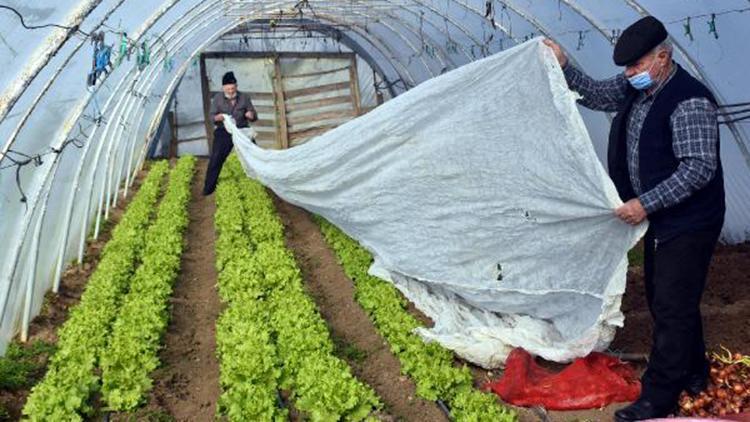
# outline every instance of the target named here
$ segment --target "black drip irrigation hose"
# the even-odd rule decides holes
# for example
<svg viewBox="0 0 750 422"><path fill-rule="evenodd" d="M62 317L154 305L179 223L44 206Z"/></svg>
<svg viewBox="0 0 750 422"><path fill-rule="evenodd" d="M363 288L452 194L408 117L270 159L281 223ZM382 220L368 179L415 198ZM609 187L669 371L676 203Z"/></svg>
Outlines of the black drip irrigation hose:
<svg viewBox="0 0 750 422"><path fill-rule="evenodd" d="M541 422L551 422L551 421L547 413L546 409L540 406L535 406L531 408L532 412L537 415L540 419Z"/></svg>
<svg viewBox="0 0 750 422"><path fill-rule="evenodd" d="M441 399L437 399L436 402L437 403L439 408L443 411L450 421L451 420L452 420L450 409L446 403Z"/></svg>
<svg viewBox="0 0 750 422"><path fill-rule="evenodd" d="M287 407L281 394L280 390L277 390L277 406L279 409L283 409Z"/></svg>

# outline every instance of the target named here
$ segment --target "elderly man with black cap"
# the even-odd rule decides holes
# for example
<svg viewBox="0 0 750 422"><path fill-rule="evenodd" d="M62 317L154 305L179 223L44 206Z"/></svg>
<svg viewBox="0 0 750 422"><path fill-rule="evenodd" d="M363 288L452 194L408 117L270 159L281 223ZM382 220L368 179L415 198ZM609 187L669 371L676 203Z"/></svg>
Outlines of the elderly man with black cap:
<svg viewBox="0 0 750 422"><path fill-rule="evenodd" d="M203 191L203 195L209 195L214 192L223 164L233 148L232 137L223 126L224 114L232 116L239 128L247 127L249 122L257 121L257 113L249 97L237 90L237 81L232 71L224 74L222 78L222 93L218 93L213 97L209 113L215 124L213 148L210 157Z"/></svg>
<svg viewBox="0 0 750 422"><path fill-rule="evenodd" d="M624 72L605 80L594 80L570 63L560 47L549 39L544 41L555 53L571 89L583 95L579 102L588 108L615 113L610 133L608 156L609 172L624 203L613 212L626 223L636 225L648 218L650 225L645 238L645 256L644 269L647 301L654 321L653 342L647 369L642 378L642 394L636 402L615 413L617 421L634 421L666 416L674 410L680 393L697 394L706 387L708 371L699 305L704 288L710 260L723 225L725 206L722 168L719 155L719 137L716 100L708 89L672 60L672 50L665 27L654 17L645 17L623 31L614 49L614 63L625 68Z"/></svg>

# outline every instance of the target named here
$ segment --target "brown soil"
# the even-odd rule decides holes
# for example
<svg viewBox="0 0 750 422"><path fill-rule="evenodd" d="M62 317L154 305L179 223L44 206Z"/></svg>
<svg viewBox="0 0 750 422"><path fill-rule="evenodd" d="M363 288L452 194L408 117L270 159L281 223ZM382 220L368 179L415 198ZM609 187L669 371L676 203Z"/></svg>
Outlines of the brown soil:
<svg viewBox="0 0 750 422"><path fill-rule="evenodd" d="M447 418L434 403L418 398L415 393L415 386L410 378L401 374L399 360L390 352L387 342L377 333L370 319L354 298L354 286L338 263L334 254L328 247L318 227L311 219L306 211L275 198L277 210L286 228L286 243L293 252L302 271L308 291L315 300L322 315L329 325L341 357L348 362L355 376L372 387L385 403L385 412L396 418L412 421L443 421Z"/></svg>
<svg viewBox="0 0 750 422"><path fill-rule="evenodd" d="M702 310L707 348L711 350L718 350L721 345L744 354L750 354L750 243L734 246L718 245L710 267L707 285L702 302ZM622 308L626 318L624 328L619 331L611 348L634 353L648 353L651 343L651 319L646 302L642 268L632 268L628 275L628 285L623 300Z"/></svg>
<svg viewBox="0 0 750 422"><path fill-rule="evenodd" d="M159 357L163 366L153 373L154 385L147 406L135 415L121 415L126 419L147 420L158 415L168 414L177 421L209 421L215 419L216 403L220 393L219 384L219 366L216 358L215 327L221 306L216 289L217 274L215 267L215 234L213 217L215 210L214 196L204 197L201 192L207 165L207 160L198 160L197 171L192 186L192 200L189 206L190 221L186 235L186 246L183 253L181 271L174 288L170 323L164 338L164 347Z"/></svg>
<svg viewBox="0 0 750 422"><path fill-rule="evenodd" d="M61 278L59 292L56 294L50 291L46 294L43 306L39 314L30 323L28 344L38 341L57 343L57 330L66 321L69 310L78 304L90 276L95 270L100 259L102 250L111 237L111 229L115 227L120 220L126 208L140 187L149 170L145 169L136 175L133 186L128 191L127 197L118 201L117 207L110 209L110 221L104 221L100 229L99 238L95 240L92 238L88 239L82 264L70 263L63 273ZM0 408L5 407L12 420L20 420L22 409L30 392L30 388L17 391L6 391L0 390ZM43 378L46 368L43 369L31 383L35 383Z"/></svg>

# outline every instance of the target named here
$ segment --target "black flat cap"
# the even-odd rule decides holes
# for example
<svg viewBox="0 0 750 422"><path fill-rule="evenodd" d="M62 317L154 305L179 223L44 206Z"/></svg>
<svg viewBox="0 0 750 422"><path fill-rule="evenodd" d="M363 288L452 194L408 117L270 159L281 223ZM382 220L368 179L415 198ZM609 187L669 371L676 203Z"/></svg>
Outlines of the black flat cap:
<svg viewBox="0 0 750 422"><path fill-rule="evenodd" d="M222 78L222 85L232 84L236 84L237 82L233 72L230 71L225 73Z"/></svg>
<svg viewBox="0 0 750 422"><path fill-rule="evenodd" d="M626 66L632 64L645 55L662 42L667 39L668 34L663 24L657 19L651 16L647 16L634 23L623 31L614 48L613 58L616 65L621 66Z"/></svg>

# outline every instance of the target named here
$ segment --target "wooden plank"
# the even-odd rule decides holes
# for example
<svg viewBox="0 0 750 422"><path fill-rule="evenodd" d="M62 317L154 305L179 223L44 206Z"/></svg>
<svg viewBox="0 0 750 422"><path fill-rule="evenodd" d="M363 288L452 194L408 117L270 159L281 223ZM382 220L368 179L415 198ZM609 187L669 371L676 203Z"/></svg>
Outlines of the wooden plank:
<svg viewBox="0 0 750 422"><path fill-rule="evenodd" d="M351 57L350 74L350 84L351 82L350 91L351 95L354 109L356 111L356 115L361 115L361 103L359 87L358 75L356 57Z"/></svg>
<svg viewBox="0 0 750 422"><path fill-rule="evenodd" d="M328 74L331 74L343 71L349 69L349 65L337 68L323 71L314 72L302 74L288 75L284 76L284 79L292 79L309 77L320 76Z"/></svg>
<svg viewBox="0 0 750 422"><path fill-rule="evenodd" d="M271 92L247 92L246 94L250 96L251 102L252 100L269 101L273 101L274 99L274 94Z"/></svg>
<svg viewBox="0 0 750 422"><path fill-rule="evenodd" d="M353 110L339 110L335 111L332 111L314 114L295 117L290 115L288 119L288 124L292 127L305 123L321 121L334 119L338 119L354 117L358 114Z"/></svg>
<svg viewBox="0 0 750 422"><path fill-rule="evenodd" d="M271 92L242 92L250 97L251 101L274 101L274 94ZM211 95L212 97L217 94L223 93L223 91L211 91Z"/></svg>
<svg viewBox="0 0 750 422"><path fill-rule="evenodd" d="M315 136L326 132L339 126L338 124L332 124L310 128L290 133L290 140L296 140L300 138L309 137Z"/></svg>
<svg viewBox="0 0 750 422"><path fill-rule="evenodd" d="M285 93L283 88L283 84L280 63L278 57L274 57L274 75L273 82L275 102L278 113L279 134L280 148L285 149L289 148L289 137L287 123L285 100Z"/></svg>
<svg viewBox="0 0 750 422"><path fill-rule="evenodd" d="M254 105L255 109L258 114L275 114L275 107L271 106L262 106Z"/></svg>
<svg viewBox="0 0 750 422"><path fill-rule="evenodd" d="M350 82L343 82L320 85L315 87L300 89L286 91L286 98L288 99L332 91L337 91L350 88Z"/></svg>
<svg viewBox="0 0 750 422"><path fill-rule="evenodd" d="M272 132L256 131L257 134L255 139L258 141L271 141L275 143L276 141L276 132Z"/></svg>
<svg viewBox="0 0 750 422"><path fill-rule="evenodd" d="M209 150L209 157L213 149L213 144L214 140L213 135L213 127L214 125L212 116L209 116L209 112L211 99L209 95L209 84L206 71L205 55L201 53L200 60L200 73L202 94L203 98L204 120Z"/></svg>
<svg viewBox="0 0 750 422"><path fill-rule="evenodd" d="M275 120L269 119L259 119L254 122L252 122L252 126L255 127L266 127L275 128Z"/></svg>
<svg viewBox="0 0 750 422"><path fill-rule="evenodd" d="M287 103L287 112L289 113L322 107L331 105L340 104L345 104L351 102L351 97L348 95L341 96L331 97L325 99L315 100L302 101L293 103Z"/></svg>

